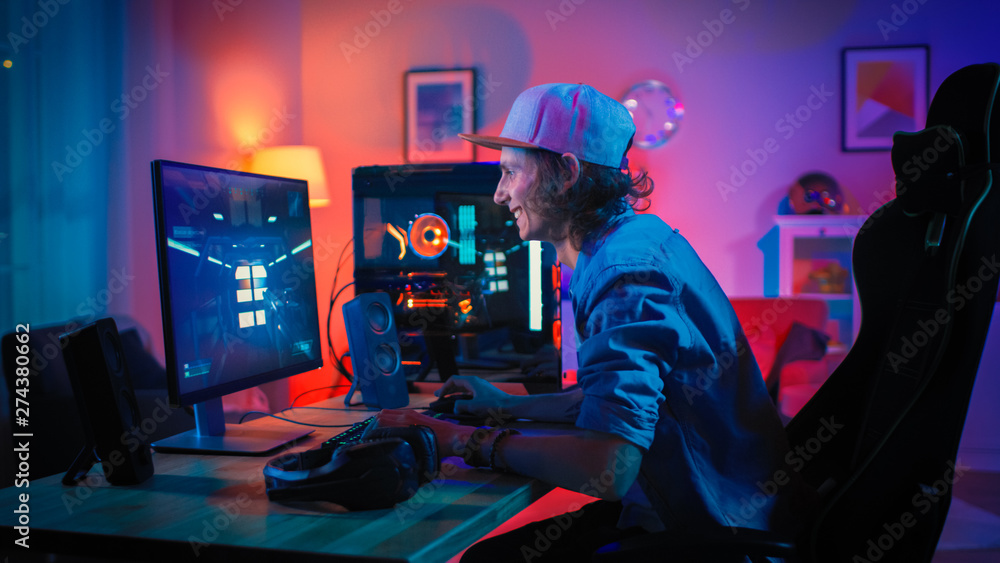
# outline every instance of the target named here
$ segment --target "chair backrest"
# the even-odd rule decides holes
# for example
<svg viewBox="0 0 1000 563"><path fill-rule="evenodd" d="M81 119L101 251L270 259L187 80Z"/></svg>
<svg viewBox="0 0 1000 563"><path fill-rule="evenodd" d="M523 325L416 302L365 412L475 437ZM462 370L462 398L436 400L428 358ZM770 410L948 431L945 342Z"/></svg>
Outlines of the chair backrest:
<svg viewBox="0 0 1000 563"><path fill-rule="evenodd" d="M821 493L820 507L801 539L813 561L931 561L948 510L956 471L958 446L1000 279L997 258L1000 242L1000 187L993 186L993 167L999 162L1000 120L998 93L1000 65L984 64L963 68L948 77L937 91L929 109L926 129L914 134L896 133L891 156L897 179L897 197L872 214L857 235L852 258L862 313L859 335L844 361L787 427L792 450L792 468Z"/></svg>

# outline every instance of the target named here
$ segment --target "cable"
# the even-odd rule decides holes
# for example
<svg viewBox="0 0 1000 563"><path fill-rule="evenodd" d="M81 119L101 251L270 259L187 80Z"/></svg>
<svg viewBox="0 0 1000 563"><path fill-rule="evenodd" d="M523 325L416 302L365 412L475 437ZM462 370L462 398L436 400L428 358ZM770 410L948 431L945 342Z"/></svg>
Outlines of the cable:
<svg viewBox="0 0 1000 563"><path fill-rule="evenodd" d="M338 291L337 286L339 278L339 274L344 262L344 253L350 248L354 238L352 236L344 246L339 256L334 278L331 289L331 295L326 325L327 331L327 342L331 357L335 364L335 369L349 381L353 381L353 377L344 367L341 361L337 356L333 343L331 332L331 320L336 300L343 288ZM352 249L351 255L354 254ZM352 281L349 285L353 285Z"/></svg>
<svg viewBox="0 0 1000 563"><path fill-rule="evenodd" d="M327 324L328 331L327 338L329 347L332 351L333 347L332 338L329 333L330 319L333 307L333 295L337 288L337 284L339 277L339 273L343 263L344 254L351 245L353 241L353 237L351 237L342 249L337 261L337 267L335 271L335 275L331 289L331 296L330 309L328 313Z"/></svg>
<svg viewBox="0 0 1000 563"><path fill-rule="evenodd" d="M331 307L336 301L339 297L341 293L349 287L355 285L355 281L352 281L347 284L340 289L333 298L331 302Z"/></svg>
<svg viewBox="0 0 1000 563"><path fill-rule="evenodd" d="M242 415L238 423L238 424L242 424L244 419L251 414L256 414L277 419L298 425L307 426L318 428L343 428L352 426L355 424L343 424L327 425L302 422L268 413L261 411L248 411Z"/></svg>
<svg viewBox="0 0 1000 563"><path fill-rule="evenodd" d="M247 416L252 415L260 415L304 426L310 426L318 428L340 428L353 426L355 423L328 425L302 422L261 411L246 411L240 418L237 424L242 424ZM290 409L311 410L335 411L356 412L364 412L357 409L333 407L290 406L278 412L283 413ZM312 392L329 388L344 387L349 387L349 385L334 385L309 390L299 395L292 402L292 406L296 400L304 395ZM394 410L426 410L426 407L402 407ZM357 403L349 406L359 406L364 403Z"/></svg>
<svg viewBox="0 0 1000 563"><path fill-rule="evenodd" d="M343 364L343 359L349 355L349 350L342 355L338 357L331 344L330 352L332 360L334 361L336 369L350 381L353 382L353 374L347 371ZM330 305L331 315L335 303L341 293L349 287L354 285L356 283L352 281L339 290L332 299ZM329 327L328 329L328 338L329 336Z"/></svg>
<svg viewBox="0 0 1000 563"><path fill-rule="evenodd" d="M356 409L351 408L329 407L316 407L306 406L304 407L288 407L291 408L306 410L340 411L353 412L363 412ZM402 407L392 410L427 410L427 407L411 407ZM359 406L363 403L358 403L353 406Z"/></svg>
<svg viewBox="0 0 1000 563"><path fill-rule="evenodd" d="M350 384L339 384L321 387L308 390L301 393L292 400L288 408L303 408L301 407L295 407L295 403L302 397L310 393L323 390L329 389L333 389L341 387L350 387ZM286 407L282 412L287 409Z"/></svg>
<svg viewBox="0 0 1000 563"><path fill-rule="evenodd" d="M315 410L334 411L361 412L357 409L346 408L332 407L320 407L304 406L299 407L289 407L291 408L303 410Z"/></svg>
<svg viewBox="0 0 1000 563"><path fill-rule="evenodd" d="M330 425L304 422L261 411L248 411L242 415L237 424L242 424L247 416L252 415L263 415L260 417L268 417L299 425L320 428L345 428L354 426L357 423L341 424L334 424ZM299 409L322 410L336 411L359 412L367 412L356 409L325 407L293 407ZM404 407L396 410L426 410L426 407Z"/></svg>

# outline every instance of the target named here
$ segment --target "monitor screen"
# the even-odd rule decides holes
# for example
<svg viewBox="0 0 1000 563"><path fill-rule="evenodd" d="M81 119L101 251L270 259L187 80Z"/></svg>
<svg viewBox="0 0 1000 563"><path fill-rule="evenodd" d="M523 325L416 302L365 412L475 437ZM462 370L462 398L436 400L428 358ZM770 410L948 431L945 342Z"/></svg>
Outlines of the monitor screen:
<svg viewBox="0 0 1000 563"><path fill-rule="evenodd" d="M496 163L384 166L355 168L353 175L354 251L356 293L379 291L389 293L403 344L439 342L442 335L449 337L459 367L499 365L549 352L555 362L560 354L553 335L558 335L558 271L554 248L548 243L521 240L512 213L492 200L501 173ZM413 339L413 334L431 338ZM423 357L436 357L433 351Z"/></svg>
<svg viewBox="0 0 1000 563"><path fill-rule="evenodd" d="M244 389L321 367L322 362L307 182L196 165L159 160L152 164L159 273L169 393L172 404L198 405Z"/></svg>

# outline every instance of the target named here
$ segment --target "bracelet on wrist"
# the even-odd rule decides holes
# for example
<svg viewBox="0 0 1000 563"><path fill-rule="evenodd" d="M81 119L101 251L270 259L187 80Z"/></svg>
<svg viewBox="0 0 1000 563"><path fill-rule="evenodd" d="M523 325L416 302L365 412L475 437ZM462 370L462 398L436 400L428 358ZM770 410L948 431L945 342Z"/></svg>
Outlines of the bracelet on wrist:
<svg viewBox="0 0 1000 563"><path fill-rule="evenodd" d="M498 468L497 463L497 454L499 447L499 445L503 439L513 434L518 436L520 432L514 429L506 428L501 431L494 440L491 446L489 456L489 468L494 471L509 472L508 467Z"/></svg>

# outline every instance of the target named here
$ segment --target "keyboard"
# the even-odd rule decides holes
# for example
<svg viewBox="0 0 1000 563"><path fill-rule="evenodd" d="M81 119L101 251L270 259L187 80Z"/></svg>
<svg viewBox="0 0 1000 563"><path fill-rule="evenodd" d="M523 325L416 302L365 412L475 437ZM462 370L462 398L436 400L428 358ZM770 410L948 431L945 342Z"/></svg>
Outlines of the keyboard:
<svg viewBox="0 0 1000 563"><path fill-rule="evenodd" d="M344 431L326 440L319 446L315 449L322 449L331 448L335 449L345 444L354 443L360 441L364 433L375 421L375 417L373 416L354 424Z"/></svg>
<svg viewBox="0 0 1000 563"><path fill-rule="evenodd" d="M335 449L343 445L355 443L361 440L364 433L376 420L375 415L356 423L342 432L328 439L312 449ZM471 414L441 414L428 410L424 413L438 419L460 424L475 426L480 426L495 422L491 417Z"/></svg>

